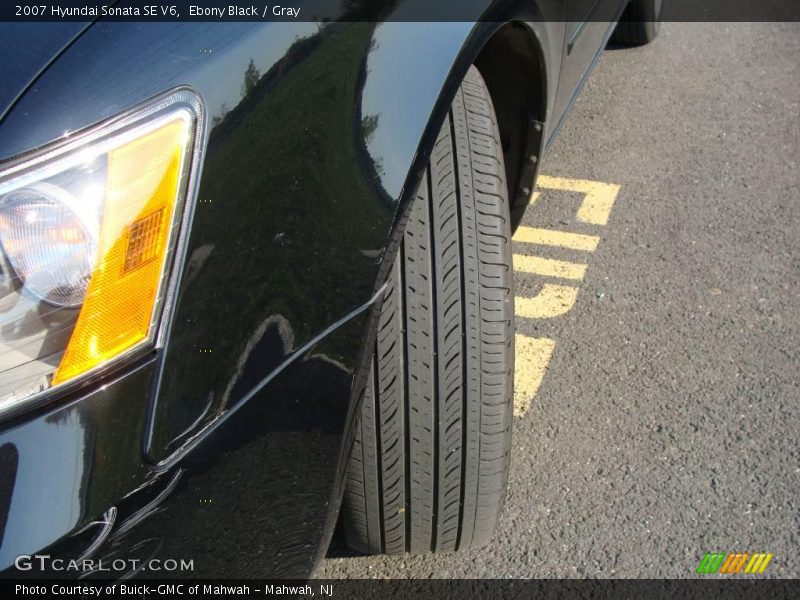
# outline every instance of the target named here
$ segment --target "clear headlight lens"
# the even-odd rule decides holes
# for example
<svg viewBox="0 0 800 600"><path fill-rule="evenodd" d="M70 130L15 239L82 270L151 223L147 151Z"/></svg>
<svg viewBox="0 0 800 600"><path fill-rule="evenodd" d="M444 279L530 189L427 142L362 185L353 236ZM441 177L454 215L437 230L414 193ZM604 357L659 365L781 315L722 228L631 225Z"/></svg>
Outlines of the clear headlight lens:
<svg viewBox="0 0 800 600"><path fill-rule="evenodd" d="M93 268L96 250L96 231L91 234L74 209L78 203L77 199L62 188L50 184L41 183L7 193L0 204L0 225L3 247L14 270L31 293L56 306L77 306L82 302Z"/></svg>
<svg viewBox="0 0 800 600"><path fill-rule="evenodd" d="M180 91L58 147L0 171L0 413L42 397L49 388L73 382L143 348L154 345L167 287L167 281L181 224L195 148L200 110L199 101L189 91Z"/></svg>

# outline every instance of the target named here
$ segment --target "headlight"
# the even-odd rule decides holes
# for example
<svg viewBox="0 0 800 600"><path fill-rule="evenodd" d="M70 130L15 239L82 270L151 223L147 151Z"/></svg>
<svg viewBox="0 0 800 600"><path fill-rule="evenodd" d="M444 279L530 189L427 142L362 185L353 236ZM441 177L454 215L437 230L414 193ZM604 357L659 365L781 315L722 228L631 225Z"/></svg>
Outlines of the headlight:
<svg viewBox="0 0 800 600"><path fill-rule="evenodd" d="M168 289L170 268L175 258L178 239L187 215L186 198L198 158L198 125L201 119L200 101L189 91L181 90L62 144L0 170L0 414L32 402L53 387L74 383L136 352L154 347Z"/></svg>
<svg viewBox="0 0 800 600"><path fill-rule="evenodd" d="M80 206L77 199L62 188L46 183L38 183L6 193L0 205L0 230L5 251L14 270L24 283L27 290L44 300L56 306L76 306L81 304L92 272L96 251L96 216L85 224L79 215Z"/></svg>

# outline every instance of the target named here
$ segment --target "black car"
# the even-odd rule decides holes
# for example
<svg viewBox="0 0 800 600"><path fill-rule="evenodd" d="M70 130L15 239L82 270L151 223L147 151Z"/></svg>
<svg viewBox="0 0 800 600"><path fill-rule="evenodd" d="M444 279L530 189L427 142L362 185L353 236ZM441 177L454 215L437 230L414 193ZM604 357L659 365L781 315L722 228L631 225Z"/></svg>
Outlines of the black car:
<svg viewBox="0 0 800 600"><path fill-rule="evenodd" d="M511 236L531 197L540 161L599 54L613 35L620 44L644 44L656 35L660 0L529 0L458 3L471 19L424 21L408 18L422 1L360 2L335 3L334 18L237 21L138 22L101 14L53 22L4 23L0 29L0 428L0 565L6 576L308 577L325 553L338 521L351 548L364 553L444 552L478 547L489 542L501 511L508 473L512 414L514 316ZM140 4L117 1L118 11Z"/></svg>

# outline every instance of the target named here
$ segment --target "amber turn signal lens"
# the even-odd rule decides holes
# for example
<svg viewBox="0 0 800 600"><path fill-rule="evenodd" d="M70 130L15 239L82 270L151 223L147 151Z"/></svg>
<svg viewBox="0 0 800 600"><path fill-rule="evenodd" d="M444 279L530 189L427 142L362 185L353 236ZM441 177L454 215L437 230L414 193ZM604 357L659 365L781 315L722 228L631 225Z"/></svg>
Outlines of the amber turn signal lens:
<svg viewBox="0 0 800 600"><path fill-rule="evenodd" d="M176 207L180 199L182 172L187 144L191 135L189 120L177 118L108 152L106 197L97 248L97 259L75 327L61 361L53 377L53 385L75 378L120 355L152 337L157 320L154 315L165 268Z"/></svg>

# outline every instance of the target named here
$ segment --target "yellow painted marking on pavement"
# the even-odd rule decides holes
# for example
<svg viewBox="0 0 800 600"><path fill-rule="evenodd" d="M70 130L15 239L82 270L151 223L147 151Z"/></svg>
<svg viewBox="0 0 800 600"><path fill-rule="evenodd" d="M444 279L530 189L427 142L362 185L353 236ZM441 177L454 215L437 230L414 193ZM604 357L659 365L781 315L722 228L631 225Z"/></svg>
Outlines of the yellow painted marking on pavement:
<svg viewBox="0 0 800 600"><path fill-rule="evenodd" d="M571 179L539 175L537 179L537 185L542 188L583 193L585 197L577 214L577 219L582 222L597 225L606 225L620 188L620 185L594 181Z"/></svg>
<svg viewBox="0 0 800 600"><path fill-rule="evenodd" d="M532 401L540 387L555 346L555 340L544 338L535 338L516 333L515 338L515 360L516 364L515 371L514 394L514 415L518 417L523 416L529 409Z"/></svg>
<svg viewBox="0 0 800 600"><path fill-rule="evenodd" d="M529 207L535 203L537 202L541 195L541 193L537 191L535 193L534 191L529 202Z"/></svg>
<svg viewBox="0 0 800 600"><path fill-rule="evenodd" d="M566 313L574 306L577 299L579 288L573 286L545 283L538 294L534 297L526 297L516 296L515 301L515 312L517 316L527 318L536 318L540 319L557 317Z"/></svg>
<svg viewBox="0 0 800 600"><path fill-rule="evenodd" d="M516 364L514 386L514 415L519 418L527 413L541 385L556 344L555 340L515 334ZM551 177L539 175L537 184L541 188L581 193L585 196L575 217L580 222L596 225L606 225L620 188L619 185L590 181ZM520 318L543 319L560 316L572 309L576 302L579 289L576 285L565 285L545 282L535 297L515 297L515 313ZM563 248L585 252L595 252L600 240L599 236L524 226L520 226L512 239L516 242ZM515 254L513 258L515 271L547 277L582 281L587 268L586 264L527 255ZM537 190L531 197L531 206L539 199L541 194ZM753 569L762 569L760 562L752 564Z"/></svg>
<svg viewBox="0 0 800 600"><path fill-rule="evenodd" d="M578 263L540 257L514 254L513 259L514 270L522 272L560 278L576 280L582 280L585 274L587 265Z"/></svg>
<svg viewBox="0 0 800 600"><path fill-rule="evenodd" d="M518 242L561 247L576 250L591 252L595 251L600 240L599 236L581 234L524 226L519 226L513 237L514 241Z"/></svg>

